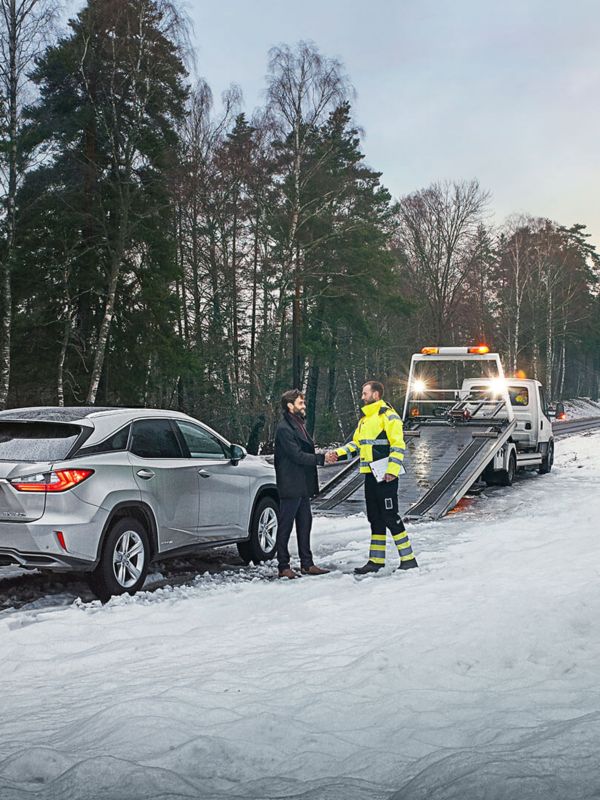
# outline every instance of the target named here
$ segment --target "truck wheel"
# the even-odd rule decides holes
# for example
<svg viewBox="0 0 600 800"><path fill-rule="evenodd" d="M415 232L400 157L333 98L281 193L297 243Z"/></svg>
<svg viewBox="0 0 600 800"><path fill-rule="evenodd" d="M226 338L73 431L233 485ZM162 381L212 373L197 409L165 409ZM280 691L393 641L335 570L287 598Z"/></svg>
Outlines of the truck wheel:
<svg viewBox="0 0 600 800"><path fill-rule="evenodd" d="M516 457L514 452L511 452L509 459L508 465L506 470L501 470L496 472L496 484L502 486L512 486L516 471Z"/></svg>
<svg viewBox="0 0 600 800"><path fill-rule="evenodd" d="M272 496L266 496L258 502L254 511L250 528L250 537L248 541L238 543L238 552L244 562L257 564L274 558L276 549L276 540L278 524L278 503Z"/></svg>
<svg viewBox="0 0 600 800"><path fill-rule="evenodd" d="M552 468L554 459L554 443L551 439L548 444L547 454L543 458L539 470L538 469L539 474L546 474L550 472Z"/></svg>
<svg viewBox="0 0 600 800"><path fill-rule="evenodd" d="M142 587L148 570L150 551L147 532L141 523L133 518L123 518L114 523L106 536L98 564L93 572L89 574L88 581L91 589L100 600L107 602L111 596L127 593L132 595Z"/></svg>

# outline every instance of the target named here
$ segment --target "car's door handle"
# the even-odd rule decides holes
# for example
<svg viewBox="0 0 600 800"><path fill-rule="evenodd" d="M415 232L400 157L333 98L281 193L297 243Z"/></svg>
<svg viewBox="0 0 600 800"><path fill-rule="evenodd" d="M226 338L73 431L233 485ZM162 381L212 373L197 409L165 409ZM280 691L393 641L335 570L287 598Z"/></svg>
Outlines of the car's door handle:
<svg viewBox="0 0 600 800"><path fill-rule="evenodd" d="M198 472L199 476L203 477L204 478L209 478L211 474L204 469L199 469Z"/></svg>
<svg viewBox="0 0 600 800"><path fill-rule="evenodd" d="M152 470L148 469L141 469L137 471L137 475L141 478L147 480L152 478L156 475L155 474Z"/></svg>

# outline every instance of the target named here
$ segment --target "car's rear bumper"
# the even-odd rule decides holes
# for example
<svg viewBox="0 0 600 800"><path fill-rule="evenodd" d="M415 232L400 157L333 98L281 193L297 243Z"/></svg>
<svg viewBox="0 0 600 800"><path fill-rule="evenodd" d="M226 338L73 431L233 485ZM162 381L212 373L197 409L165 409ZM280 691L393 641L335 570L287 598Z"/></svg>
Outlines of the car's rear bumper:
<svg viewBox="0 0 600 800"><path fill-rule="evenodd" d="M58 519L52 519L51 515L46 515L40 520L26 523L10 522L0 522L0 563L5 560L30 569L36 568L55 571L92 570L97 562L102 533L109 514L104 509L88 506L92 518L66 525Z"/></svg>
<svg viewBox="0 0 600 800"><path fill-rule="evenodd" d="M66 554L56 555L52 555L37 553L29 553L13 550L9 548L0 547L0 566L7 565L16 565L28 569L36 569L49 570L55 572L90 571L94 568L94 562L70 556Z"/></svg>

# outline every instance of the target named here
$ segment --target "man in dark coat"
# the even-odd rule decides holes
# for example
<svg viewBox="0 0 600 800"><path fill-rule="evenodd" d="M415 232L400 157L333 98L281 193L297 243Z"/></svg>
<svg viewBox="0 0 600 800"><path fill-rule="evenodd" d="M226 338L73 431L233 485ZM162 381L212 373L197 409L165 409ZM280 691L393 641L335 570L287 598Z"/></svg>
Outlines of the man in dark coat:
<svg viewBox="0 0 600 800"><path fill-rule="evenodd" d="M324 465L324 455L316 454L314 444L305 426L305 402L303 394L295 389L284 393L281 400L283 417L277 428L275 438L275 471L280 502L277 538L277 550L279 577L292 579L301 576L291 568L288 545L292 529L295 521L302 575L325 575L329 571L318 567L314 564L310 546L310 536L312 524L312 514L310 500L318 491L317 465Z"/></svg>

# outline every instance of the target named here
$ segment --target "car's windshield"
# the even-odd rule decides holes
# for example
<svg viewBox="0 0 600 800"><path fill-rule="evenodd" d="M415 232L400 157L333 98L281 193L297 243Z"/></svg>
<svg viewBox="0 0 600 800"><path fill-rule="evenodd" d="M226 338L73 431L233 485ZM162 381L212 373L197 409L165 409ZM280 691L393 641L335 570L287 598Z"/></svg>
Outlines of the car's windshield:
<svg viewBox="0 0 600 800"><path fill-rule="evenodd" d="M10 461L51 462L64 459L68 454L81 432L81 428L75 425L50 422L32 421L22 422L0 421L0 461Z"/></svg>

